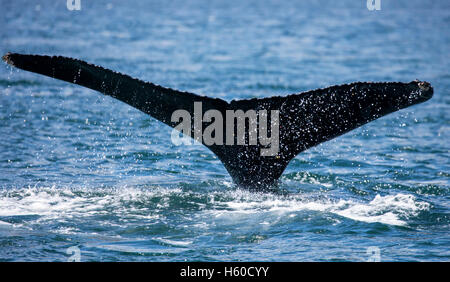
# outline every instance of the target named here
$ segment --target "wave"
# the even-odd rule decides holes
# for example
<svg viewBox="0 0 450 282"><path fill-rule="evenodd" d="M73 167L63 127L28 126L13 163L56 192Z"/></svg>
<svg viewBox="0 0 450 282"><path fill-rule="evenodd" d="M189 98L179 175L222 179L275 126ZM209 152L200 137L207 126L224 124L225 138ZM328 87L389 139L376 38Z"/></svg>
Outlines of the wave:
<svg viewBox="0 0 450 282"><path fill-rule="evenodd" d="M174 216L179 216L178 220L185 220L185 224L206 227L236 223L241 224L243 220L262 225L272 225L285 219L294 218L302 220L304 211L318 212L322 217L332 215L336 223L342 218L361 222L372 223L376 222L389 225L406 226L411 219L418 216L420 212L430 210L430 204L419 200L413 195L400 193L392 195L376 195L372 200L348 199L331 199L325 194L297 194L279 195L271 193L255 193L238 189L216 190L194 190L187 188L169 188L165 187L135 188L125 187L121 188L81 189L46 187L36 188L6 189L0 190L0 220L8 224L8 218L26 216L24 221L33 220L37 222L73 219L88 221L92 224L104 224L105 218L118 224L127 220L139 223L143 223L167 221Z"/></svg>

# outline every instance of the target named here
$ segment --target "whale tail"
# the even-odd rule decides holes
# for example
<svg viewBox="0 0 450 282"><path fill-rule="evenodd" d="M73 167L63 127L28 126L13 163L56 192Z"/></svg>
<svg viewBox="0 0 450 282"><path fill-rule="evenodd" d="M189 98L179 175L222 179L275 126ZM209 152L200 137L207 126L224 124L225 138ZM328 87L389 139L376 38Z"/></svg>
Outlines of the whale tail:
<svg viewBox="0 0 450 282"><path fill-rule="evenodd" d="M428 82L414 81L409 83L391 82L376 83L372 82L359 82L331 87L280 97L228 101L175 90L139 80L126 75L75 59L58 56L27 55L12 53L7 53L2 59L9 64L25 70L83 86L120 100L170 126L179 130L179 119L174 120L173 115L176 111L188 114L190 121L187 123L191 130L182 132L196 139L218 156L236 184L250 188L258 188L274 184L281 175L288 164L297 154L311 147L336 137L375 119L398 110L430 99L433 94L433 89ZM213 143L210 138L198 138L196 124L202 129L213 124ZM210 117L199 121L198 116ZM219 129L223 129L223 135L218 134ZM228 114L235 115L228 118ZM271 126L266 125L270 121ZM256 142L263 140L267 142Z"/></svg>

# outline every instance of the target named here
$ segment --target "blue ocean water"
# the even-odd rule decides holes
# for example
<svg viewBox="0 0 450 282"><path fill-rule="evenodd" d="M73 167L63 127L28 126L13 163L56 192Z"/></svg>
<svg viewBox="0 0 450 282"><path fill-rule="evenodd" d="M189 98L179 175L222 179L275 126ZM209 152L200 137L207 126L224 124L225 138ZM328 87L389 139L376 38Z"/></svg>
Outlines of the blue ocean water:
<svg viewBox="0 0 450 282"><path fill-rule="evenodd" d="M62 55L81 59L161 85L227 100L290 94L312 89L356 81L410 81L416 79L430 81L436 93L430 101L381 118L345 135L304 152L292 160L282 177L278 192L256 193L237 188L218 159L203 146L174 146L170 140L170 128L133 108L88 89L0 65L0 261L68 261L76 257L83 261L431 261L450 261L450 90L450 3L446 1L381 0L381 11L368 11L365 1L239 1L235 0L201 1L157 1L81 0L81 11L68 11L65 0L1 1L0 53L13 52Z"/></svg>

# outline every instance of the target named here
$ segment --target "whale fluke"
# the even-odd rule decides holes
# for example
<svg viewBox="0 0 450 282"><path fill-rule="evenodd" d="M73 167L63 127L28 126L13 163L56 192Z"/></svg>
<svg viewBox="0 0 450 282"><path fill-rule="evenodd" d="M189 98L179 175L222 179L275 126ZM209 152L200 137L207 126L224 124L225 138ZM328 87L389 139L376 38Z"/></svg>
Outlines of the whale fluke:
<svg viewBox="0 0 450 282"><path fill-rule="evenodd" d="M241 145L216 144L212 144L199 140L220 159L236 184L245 187L258 189L272 185L277 181L290 161L302 151L338 136L378 118L406 107L426 101L432 97L433 89L429 83L416 80L408 83L396 82L358 82L309 91L291 95L228 101L171 89L136 79L126 75L75 59L58 56L28 55L9 53L3 56L3 60L9 64L22 69L83 86L97 91L126 103L174 128L179 124L172 121L172 114L178 110L187 111L191 116L194 125L195 108L194 103L201 103L201 115L210 110L216 110L224 116L230 111L266 110L279 112L279 146L276 154L267 156L261 155L261 150L266 149L268 145L248 145L250 124L249 119L245 123L246 144ZM236 128L233 128L231 139L236 140ZM206 126L212 123L203 121L202 125ZM223 127L227 125L224 118ZM228 137L223 135L224 141ZM260 123L259 119L255 122Z"/></svg>

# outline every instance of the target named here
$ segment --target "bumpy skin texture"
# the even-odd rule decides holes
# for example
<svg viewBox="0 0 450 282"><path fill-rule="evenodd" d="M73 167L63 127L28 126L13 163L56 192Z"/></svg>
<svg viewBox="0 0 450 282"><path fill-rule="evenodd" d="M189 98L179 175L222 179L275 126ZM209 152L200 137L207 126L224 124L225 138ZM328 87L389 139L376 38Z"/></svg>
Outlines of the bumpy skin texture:
<svg viewBox="0 0 450 282"><path fill-rule="evenodd" d="M433 89L428 82L414 81L409 83L393 82L358 82L309 91L297 94L258 99L234 100L229 103L223 100L175 90L139 80L80 60L65 57L55 56L27 55L9 53L2 57L5 62L19 68L76 84L98 91L128 104L172 127L178 124L171 121L172 113L177 110L187 110L194 118L194 102L202 102L202 114L211 109L219 110L225 118L227 110L257 110L278 110L280 118L279 127L280 146L278 155L265 157L260 155L261 145L205 145L218 156L237 185L253 189L262 189L275 184L290 161L302 151L343 134L380 117L415 104L421 103L431 98L433 94ZM210 123L203 122L203 129ZM222 127L226 128L226 118ZM245 132L249 132L246 124Z"/></svg>

